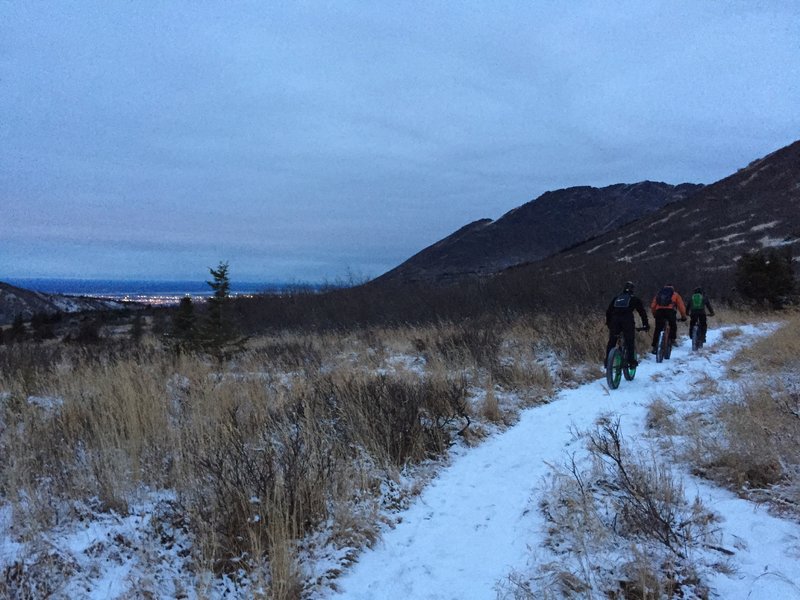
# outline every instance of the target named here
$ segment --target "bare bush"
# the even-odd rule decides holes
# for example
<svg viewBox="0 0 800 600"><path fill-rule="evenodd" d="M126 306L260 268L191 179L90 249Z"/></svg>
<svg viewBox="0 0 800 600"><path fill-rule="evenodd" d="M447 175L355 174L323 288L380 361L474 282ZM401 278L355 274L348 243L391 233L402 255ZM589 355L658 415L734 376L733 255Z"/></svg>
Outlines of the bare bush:
<svg viewBox="0 0 800 600"><path fill-rule="evenodd" d="M713 525L717 519L697 500L687 501L682 487L666 466L654 459L646 460L636 457L625 449L617 421L603 421L587 438L591 468L582 468L573 457L564 468L553 468L549 487L539 503L547 525L547 548L557 559L541 561L536 572L522 586L518 573L514 585L506 586L514 598L553 597L665 598L690 590L699 597L707 597L708 589L702 580L702 565L698 564L693 551L713 541Z"/></svg>

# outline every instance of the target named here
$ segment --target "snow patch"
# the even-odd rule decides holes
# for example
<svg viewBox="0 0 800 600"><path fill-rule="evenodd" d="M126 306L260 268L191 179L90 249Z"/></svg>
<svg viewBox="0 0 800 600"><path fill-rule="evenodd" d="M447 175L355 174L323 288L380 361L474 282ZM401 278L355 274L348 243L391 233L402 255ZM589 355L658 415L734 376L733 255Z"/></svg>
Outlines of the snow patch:
<svg viewBox="0 0 800 600"><path fill-rule="evenodd" d="M27 399L28 404L49 412L55 412L63 406L64 402L63 398L59 397L43 396L29 396Z"/></svg>
<svg viewBox="0 0 800 600"><path fill-rule="evenodd" d="M778 220L774 220L769 222L756 225L750 228L750 231L755 232L764 231L762 230L773 228L781 222Z"/></svg>
<svg viewBox="0 0 800 600"><path fill-rule="evenodd" d="M736 232L723 236L707 240L707 244L727 245L735 238L745 235L743 232Z"/></svg>
<svg viewBox="0 0 800 600"><path fill-rule="evenodd" d="M776 238L765 235L757 240L763 248L772 247L780 247L789 245L793 244L795 240L791 239L781 238Z"/></svg>

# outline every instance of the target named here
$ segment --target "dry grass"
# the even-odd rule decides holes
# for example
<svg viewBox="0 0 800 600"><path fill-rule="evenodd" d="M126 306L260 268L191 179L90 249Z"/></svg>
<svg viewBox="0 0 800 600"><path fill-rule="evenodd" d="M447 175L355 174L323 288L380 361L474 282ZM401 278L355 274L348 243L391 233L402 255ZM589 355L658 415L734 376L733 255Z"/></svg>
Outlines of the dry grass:
<svg viewBox="0 0 800 600"><path fill-rule="evenodd" d="M737 490L773 488L777 496L795 504L800 503L800 497L797 493L797 478L800 473L800 449L796 443L800 435L800 394L783 389L755 386L742 388L735 400L722 403L718 406L715 416L721 435L709 435L709 424L695 431L692 459L699 473ZM784 497L788 491L790 497Z"/></svg>
<svg viewBox="0 0 800 600"><path fill-rule="evenodd" d="M487 383L480 410L481 416L490 422L499 423L503 421L503 417L495 391L493 382L490 379Z"/></svg>
<svg viewBox="0 0 800 600"><path fill-rule="evenodd" d="M713 525L717 519L697 500L687 500L681 483L673 477L667 466L639 451L634 452L626 447L620 435L618 421L604 420L587 437L590 467L584 468L573 458L562 468L553 468L550 484L539 505L547 524L547 546L557 559L540 562L532 578L514 574L503 588L504 597L523 599L545 598L600 597L624 599L667 598L690 591L700 597L707 597L708 590L701 577L703 566L697 563L694 551L713 539Z"/></svg>
<svg viewBox="0 0 800 600"><path fill-rule="evenodd" d="M697 382L699 395L718 398L713 414L684 419L683 432L689 442L684 458L692 464L695 472L752 498L765 501L778 509L800 513L800 451L797 444L800 434L800 380L797 376L800 365L800 313L782 313L783 318L774 332L741 349L728 365L731 376L741 383L735 392L722 393L719 383L707 378Z"/></svg>
<svg viewBox="0 0 800 600"><path fill-rule="evenodd" d="M709 328L713 327L739 325L746 325L762 321L764 317L764 313L740 309L733 309L725 307L717 307L714 317L709 316Z"/></svg>
<svg viewBox="0 0 800 600"><path fill-rule="evenodd" d="M477 443L485 434L481 422L510 422L521 407L547 398L556 386L553 369L572 370L580 361L601 356L605 341L602 333L585 335L583 319L543 316L532 320L448 323L419 327L373 329L311 335L284 332L250 341L248 350L223 366L198 354L175 354L150 337L132 348L55 349L55 344L1 349L0 398L0 496L11 502L29 540L56 524L77 516L75 507L91 499L92 510L127 513L128 503L144 489L176 491L179 509L193 538L194 561L198 568L232 574L243 568L275 598L298 598L302 587L295 554L298 540L322 525L357 546L374 541L381 487L398 469L444 455L459 433L467 443ZM469 396L474 388L485 390L481 403L473 403Z"/></svg>
<svg viewBox="0 0 800 600"><path fill-rule="evenodd" d="M676 411L670 404L662 399L658 398L651 402L647 409L646 420L646 425L647 429L654 430L665 435L671 435L677 432L677 428L674 418Z"/></svg>
<svg viewBox="0 0 800 600"><path fill-rule="evenodd" d="M800 312L794 312L786 315L775 332L771 335L760 339L740 351L731 363L735 366L743 364L752 367L761 375L792 371L797 372L800 365Z"/></svg>
<svg viewBox="0 0 800 600"><path fill-rule="evenodd" d="M704 373L693 382L692 385L694 394L699 397L711 397L717 395L720 391L720 386L718 381L707 374Z"/></svg>

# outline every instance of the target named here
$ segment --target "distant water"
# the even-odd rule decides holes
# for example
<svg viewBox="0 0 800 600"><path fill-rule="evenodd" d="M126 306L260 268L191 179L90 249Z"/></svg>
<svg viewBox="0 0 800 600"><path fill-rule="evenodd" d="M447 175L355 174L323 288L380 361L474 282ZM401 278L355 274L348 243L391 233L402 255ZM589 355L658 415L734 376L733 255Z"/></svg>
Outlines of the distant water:
<svg viewBox="0 0 800 600"><path fill-rule="evenodd" d="M123 280L61 279L37 278L39 279L6 279L7 284L47 293L81 296L161 302L177 301L184 296L201 297L211 295L211 289L205 281L169 281ZM279 293L291 287L298 288L298 284L291 284L275 282L233 282L231 284L231 293L235 295L261 293ZM313 290L314 285L303 286Z"/></svg>

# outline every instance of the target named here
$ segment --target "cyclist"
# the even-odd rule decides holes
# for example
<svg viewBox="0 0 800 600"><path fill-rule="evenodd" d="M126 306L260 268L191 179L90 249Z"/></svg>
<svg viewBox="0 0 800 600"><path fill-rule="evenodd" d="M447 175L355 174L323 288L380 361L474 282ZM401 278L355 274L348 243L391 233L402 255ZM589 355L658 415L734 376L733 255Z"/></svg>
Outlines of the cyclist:
<svg viewBox="0 0 800 600"><path fill-rule="evenodd" d="M706 342L707 323L706 310L709 316L714 316L714 311L707 297L704 292L702 287L696 287L690 301L690 338L695 327L699 324L700 330L700 338L703 344Z"/></svg>
<svg viewBox="0 0 800 600"><path fill-rule="evenodd" d="M651 353L656 354L659 335L664 328L665 322L669 322L670 328L670 339L673 345L676 343L677 333L676 310L680 313L682 323L687 320L686 310L684 302L680 295L675 290L673 284L667 284L655 295L651 303L651 308L655 321L655 326Z"/></svg>
<svg viewBox="0 0 800 600"><path fill-rule="evenodd" d="M635 368L638 364L635 355L635 323L633 312L638 312L644 331L650 330L647 314L641 299L634 295L634 284L630 281L625 283L622 293L613 298L606 312L606 325L609 330L609 338L604 363L610 351L616 344L617 336L622 332L627 352L628 363L631 368Z"/></svg>

